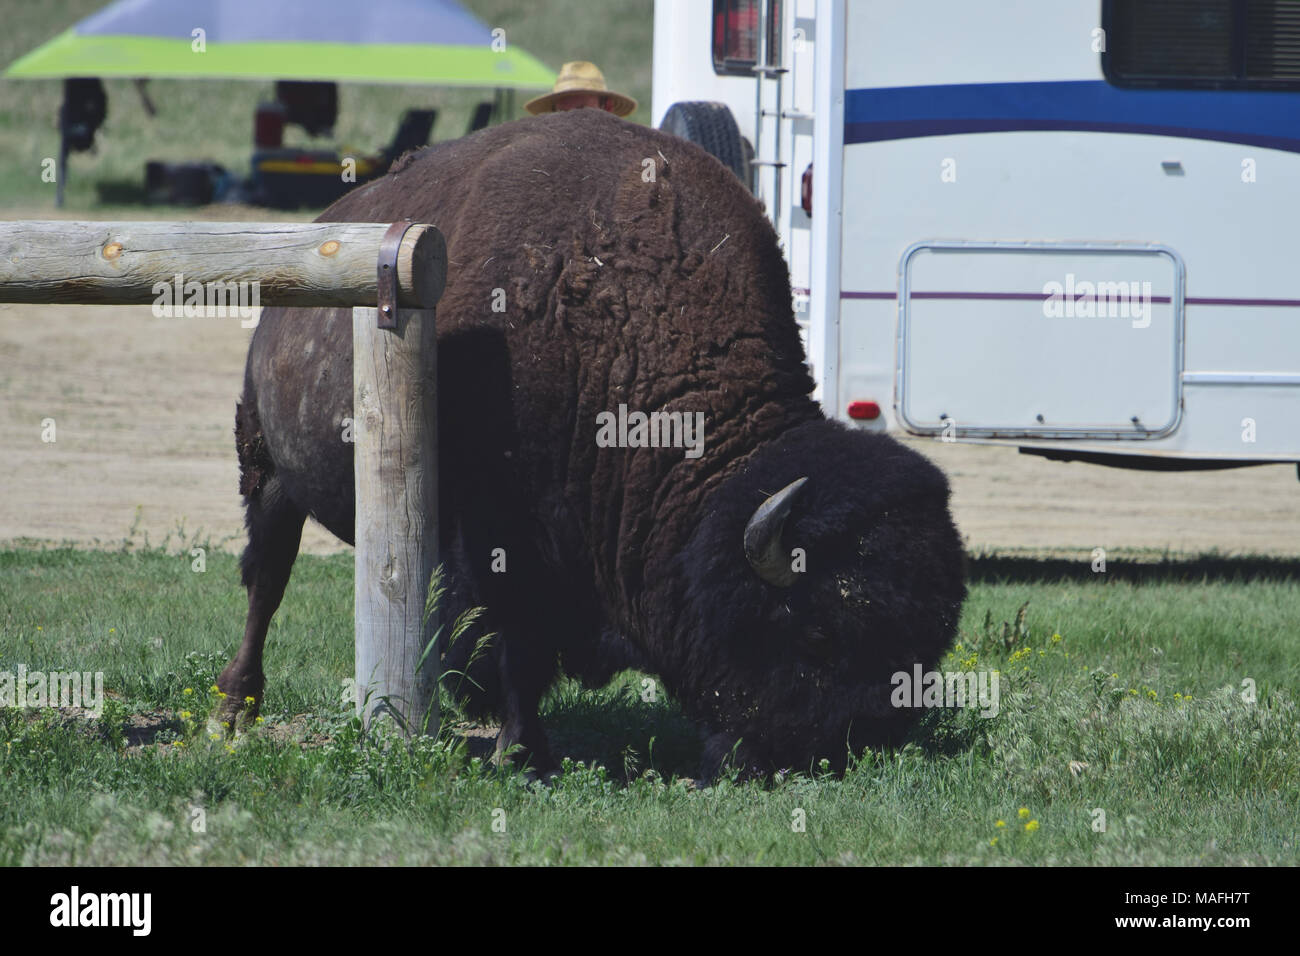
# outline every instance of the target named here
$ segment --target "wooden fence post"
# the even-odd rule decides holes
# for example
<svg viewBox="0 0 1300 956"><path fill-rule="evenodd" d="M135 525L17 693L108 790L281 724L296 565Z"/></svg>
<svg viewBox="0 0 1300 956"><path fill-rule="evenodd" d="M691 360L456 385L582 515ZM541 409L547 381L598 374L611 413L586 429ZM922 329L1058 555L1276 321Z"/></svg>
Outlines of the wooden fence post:
<svg viewBox="0 0 1300 956"><path fill-rule="evenodd" d="M381 717L391 718L406 734L437 736L439 719L437 708L438 652L430 647L439 623L436 613L425 623L425 606L432 573L438 562L437 401L436 321L434 308L399 309L395 293L403 248L431 250L431 242L410 246L407 236L426 227L411 227L404 236L396 223L389 235L403 238L401 247L384 243L394 253L388 291L385 295L385 252L381 250L379 307L353 309L353 351L355 523L355 598L357 707L368 727ZM436 271L438 263L415 262L411 270ZM445 265L445 248L439 240L437 251Z"/></svg>
<svg viewBox="0 0 1300 956"><path fill-rule="evenodd" d="M432 617L427 628L421 625L429 582L438 559L436 404L436 327L434 310L398 310L396 331L378 328L378 308L353 308L354 466L356 502L355 533L355 594L357 706L368 726L379 716L390 716L406 733L437 735L436 689L439 659L435 650L416 668L439 622Z"/></svg>

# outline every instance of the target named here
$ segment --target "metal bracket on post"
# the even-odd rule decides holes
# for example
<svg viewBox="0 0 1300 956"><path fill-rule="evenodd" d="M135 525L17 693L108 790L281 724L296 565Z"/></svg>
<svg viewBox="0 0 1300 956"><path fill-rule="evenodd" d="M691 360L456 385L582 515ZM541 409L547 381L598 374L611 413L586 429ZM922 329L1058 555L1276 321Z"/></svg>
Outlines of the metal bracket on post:
<svg viewBox="0 0 1300 956"><path fill-rule="evenodd" d="M393 330L397 329L398 295L398 284L397 263L399 251L405 234L413 224L411 219L391 223L381 242L378 259L378 299L377 326L382 329Z"/></svg>

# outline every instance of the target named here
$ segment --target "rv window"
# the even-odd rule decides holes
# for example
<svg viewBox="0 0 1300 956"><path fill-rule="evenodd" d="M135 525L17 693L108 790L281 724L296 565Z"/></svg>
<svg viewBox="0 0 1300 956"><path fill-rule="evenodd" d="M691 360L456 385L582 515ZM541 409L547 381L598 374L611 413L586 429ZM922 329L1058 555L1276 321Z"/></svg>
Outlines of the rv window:
<svg viewBox="0 0 1300 956"><path fill-rule="evenodd" d="M1300 3L1295 0L1105 0L1102 11L1106 45L1101 57L1105 75L1113 83L1120 86L1289 89L1300 89Z"/></svg>
<svg viewBox="0 0 1300 956"><path fill-rule="evenodd" d="M758 61L758 25L760 0L713 0L713 21L712 50L714 71L720 74L751 74ZM780 0L766 0L767 12L767 66L779 66L781 58Z"/></svg>

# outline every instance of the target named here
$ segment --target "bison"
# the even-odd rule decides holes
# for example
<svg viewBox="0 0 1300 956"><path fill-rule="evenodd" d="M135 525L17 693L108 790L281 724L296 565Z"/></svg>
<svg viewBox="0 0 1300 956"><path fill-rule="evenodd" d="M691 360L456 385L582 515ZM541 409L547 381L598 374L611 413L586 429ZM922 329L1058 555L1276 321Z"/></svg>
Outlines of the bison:
<svg viewBox="0 0 1300 956"><path fill-rule="evenodd" d="M748 771L805 768L823 756L842 767L847 752L898 741L919 714L890 704L892 674L933 668L952 640L965 594L962 545L949 515L947 479L928 460L885 435L850 429L825 417L813 399L779 242L761 207L733 174L695 144L586 108L509 123L402 157L385 177L352 191L321 214L320 221L428 221L444 231L449 249L448 283L437 312L441 549L451 585L452 611L481 604L497 641L466 684L471 712L499 715L498 754L518 743L538 769L552 764L538 702L561 670L595 687L629 665L655 674L704 731L704 772L711 775L729 754ZM353 450L342 437L353 407L350 310L267 308L252 339L235 425L249 541L240 563L250 605L243 642L218 682L232 700L263 699L262 657L268 624L282 597L308 515L351 544L354 524ZM444 666L464 665L452 648Z"/></svg>

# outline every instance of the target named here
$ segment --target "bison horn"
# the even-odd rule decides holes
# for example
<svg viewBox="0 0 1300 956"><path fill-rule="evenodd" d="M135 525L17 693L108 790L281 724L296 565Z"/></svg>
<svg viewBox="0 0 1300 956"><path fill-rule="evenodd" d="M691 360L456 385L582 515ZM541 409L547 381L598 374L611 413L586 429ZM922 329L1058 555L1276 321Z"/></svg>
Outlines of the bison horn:
<svg viewBox="0 0 1300 956"><path fill-rule="evenodd" d="M758 575L767 582L778 587L788 587L794 584L798 574L792 570L790 557L781 544L784 523L795 500L808 478L801 477L765 500L755 511L747 524L744 535L744 548L747 559Z"/></svg>

